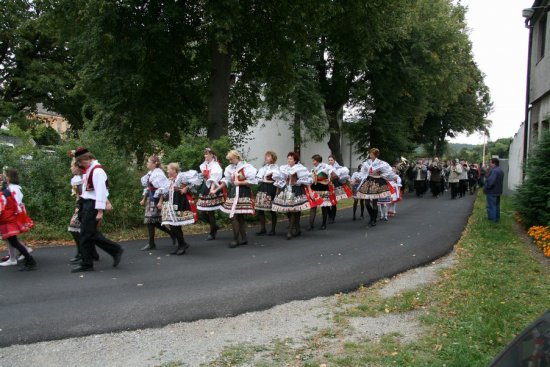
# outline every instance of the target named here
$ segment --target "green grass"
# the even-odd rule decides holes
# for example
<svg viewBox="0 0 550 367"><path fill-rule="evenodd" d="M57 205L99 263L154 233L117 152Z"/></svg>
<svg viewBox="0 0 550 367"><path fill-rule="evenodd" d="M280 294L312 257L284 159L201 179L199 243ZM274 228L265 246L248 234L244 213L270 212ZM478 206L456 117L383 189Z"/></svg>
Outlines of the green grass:
<svg viewBox="0 0 550 367"><path fill-rule="evenodd" d="M510 198L503 197L501 223L496 225L486 221L485 198L479 194L471 217L461 239L455 248L457 263L452 267L441 271L439 280L434 283L387 298L381 297L377 290L384 285L384 281L349 294L337 295L337 306L354 305L337 312L333 320L333 328L321 330L296 345L287 341L277 340L266 346L261 355L253 353L254 347L239 345L236 349L226 348L219 359L211 365L230 365L281 366L440 366L485 366L522 330L550 307L550 272L547 266L535 259L524 240L517 232L513 220ZM412 343L404 344L398 334L389 334L376 341L345 341L344 337L350 320L355 317L376 316L392 313L408 312L414 310L422 310L420 320L423 326L422 336Z"/></svg>

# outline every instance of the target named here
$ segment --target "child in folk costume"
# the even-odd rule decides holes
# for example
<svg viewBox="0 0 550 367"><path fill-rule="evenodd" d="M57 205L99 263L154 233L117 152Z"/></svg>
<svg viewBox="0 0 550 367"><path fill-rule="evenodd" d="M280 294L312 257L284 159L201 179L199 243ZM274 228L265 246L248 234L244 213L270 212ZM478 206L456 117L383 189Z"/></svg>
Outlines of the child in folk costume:
<svg viewBox="0 0 550 367"><path fill-rule="evenodd" d="M82 187L83 183L81 170L77 165L74 156L74 151L71 151L73 158L71 165L71 172L73 176L70 181L71 185L71 193L75 198L75 209L69 223L68 230L71 234L75 243L77 251L76 255L69 261L74 264L78 263L82 260L82 256L80 248L80 228L81 224L78 217L79 209L78 201L82 192ZM93 250L93 259L98 262L99 256L94 245Z"/></svg>
<svg viewBox="0 0 550 367"><path fill-rule="evenodd" d="M21 271L32 270L36 269L36 262L32 256L28 252L26 247L18 240L17 235L26 231L27 230L17 217L17 213L19 212L19 206L13 193L9 190L6 176L0 173L0 237L12 247L19 251L24 257L24 267L20 269Z"/></svg>
<svg viewBox="0 0 550 367"><path fill-rule="evenodd" d="M377 200L391 196L392 188L388 181L396 179L396 175L393 171L390 165L386 162L378 159L379 151L376 147L369 150L369 159L362 163L361 174L360 173L361 181L356 196L360 199L367 199L367 210L369 213L370 219L369 226L376 226L376 222L378 213L377 204Z"/></svg>
<svg viewBox="0 0 550 367"><path fill-rule="evenodd" d="M350 173L348 168L339 164L333 155L328 156L328 164L334 168L334 172L331 178L331 184L334 188L334 192L336 197L337 202L344 199L353 197L352 189L349 186L350 177ZM330 208L329 219L330 224L334 223L336 215L337 209L337 205L335 204Z"/></svg>
<svg viewBox="0 0 550 367"><path fill-rule="evenodd" d="M23 194L21 186L19 184L19 177L16 169L12 168L5 168L4 175L8 183L8 188L17 202L18 208L17 215L17 219L23 228L22 232L28 232L34 225L33 221L28 217L25 206L23 203ZM8 255L3 262L0 262L0 266L10 266L17 265L17 260L21 261L24 259L23 255L17 256L15 248L8 243L7 245L8 249ZM30 254L33 250L20 241Z"/></svg>
<svg viewBox="0 0 550 367"><path fill-rule="evenodd" d="M274 184L273 175L277 176L279 169L276 164L277 158L276 152L268 151L265 154L265 165L258 170L256 178L258 180L259 186L255 201L255 208L258 212L260 223L260 231L255 234L262 235L266 234L270 236L274 235L277 222L277 213L272 210L272 204L277 192L277 188ZM266 212L269 212L271 217L271 232L266 232Z"/></svg>
<svg viewBox="0 0 550 367"><path fill-rule="evenodd" d="M161 212L158 206L160 196L158 192L159 189L170 186L168 180L164 172L161 168L161 161L157 156L153 155L149 157L147 163L148 173L141 178L141 183L144 188L142 201L140 201L140 205L145 206L144 221L147 227L149 240L148 244L140 250L145 251L156 249L155 238L155 229L157 228L171 236L173 244L175 245L176 239L170 231L161 224L162 220Z"/></svg>
<svg viewBox="0 0 550 367"><path fill-rule="evenodd" d="M301 234L300 223L301 211L310 209L323 203L323 199L310 188L312 181L312 177L307 168L300 163L298 154L294 152L290 152L287 156L287 165L280 166L279 173L274 177L276 186L282 189L273 202L273 210L277 212L287 213L289 218L289 228L286 238L288 240Z"/></svg>
<svg viewBox="0 0 550 367"><path fill-rule="evenodd" d="M360 204L360 218L364 218L364 209L366 205L366 199L360 199L356 196L361 180L361 165L359 165L357 171L352 174L350 182L352 183L353 203L353 220L356 221L356 213L358 204Z"/></svg>
<svg viewBox="0 0 550 367"><path fill-rule="evenodd" d="M233 239L228 247L234 248L240 245L244 245L248 244L246 230L245 214L249 214L253 215L255 212L253 194L250 186L257 183L256 175L257 171L253 166L243 161L241 156L236 150L232 150L227 153L226 159L229 161L230 165L225 168L224 175L220 187L211 189L211 193L214 194L219 190L225 187L229 189L228 198L222 205L221 210L229 215L229 217L232 221L233 235Z"/></svg>
<svg viewBox="0 0 550 367"><path fill-rule="evenodd" d="M397 203L401 201L403 197L403 193L401 189L402 185L402 181L400 176L398 174L399 170L397 167L393 167L394 171L397 175L397 176L396 180L390 182L395 191L392 194L391 198L391 202L388 206L388 216L392 217L395 216L396 212Z"/></svg>
<svg viewBox="0 0 550 367"><path fill-rule="evenodd" d="M323 200L323 202L320 206L322 211L322 224L320 228L322 230L326 230L327 219L329 215L330 209L332 206L336 205L336 197L330 179L335 172L333 167L330 165L322 162L322 157L318 154L314 154L312 158L313 167L312 171L312 182L311 189L315 191ZM308 230L313 230L317 211L317 206L310 208L310 217Z"/></svg>
<svg viewBox="0 0 550 367"><path fill-rule="evenodd" d="M222 169L213 150L209 148L205 148L204 153L204 161L200 166L203 183L199 191L199 194L197 202L197 208L198 210L206 213L207 219L210 226L210 231L207 240L212 240L216 238L216 234L219 228L216 223L215 215L215 211L220 209L225 200L224 190L219 191L215 190L218 187L223 175Z"/></svg>
<svg viewBox="0 0 550 367"><path fill-rule="evenodd" d="M178 247L169 254L183 255L186 251L189 245L184 239L182 228L183 226L192 224L198 221L197 208L193 197L190 191L192 187L200 185L201 180L197 171L193 170L182 172L178 163L170 163L167 167L169 181L167 186L159 189L161 193L157 207L162 210L162 225L169 225L173 236L177 239Z"/></svg>

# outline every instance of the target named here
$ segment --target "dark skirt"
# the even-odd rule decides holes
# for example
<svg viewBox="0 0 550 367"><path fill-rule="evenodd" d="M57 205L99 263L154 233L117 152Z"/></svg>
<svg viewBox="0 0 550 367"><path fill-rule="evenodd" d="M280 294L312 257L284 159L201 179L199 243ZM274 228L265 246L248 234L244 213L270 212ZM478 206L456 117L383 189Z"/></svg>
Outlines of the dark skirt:
<svg viewBox="0 0 550 367"><path fill-rule="evenodd" d="M252 196L252 191L250 187L246 186L239 186L239 195L237 199L237 186L232 185L229 191L227 200L223 203L220 209L224 212L230 214L233 210L233 206L236 200L236 204L234 214L255 214L254 203Z"/></svg>
<svg viewBox="0 0 550 367"><path fill-rule="evenodd" d="M157 205L159 201L148 195L145 200L144 223L147 224L162 223L162 213L160 209L158 209Z"/></svg>
<svg viewBox="0 0 550 367"><path fill-rule="evenodd" d="M315 191L323 200L323 203L319 206L324 207L328 207L333 206L333 202L335 202L335 198L333 197L331 201L331 197L335 194L330 192L329 185L326 185L321 183L317 183L312 185L311 184L311 189Z"/></svg>
<svg viewBox="0 0 550 367"><path fill-rule="evenodd" d="M225 200L223 191L221 190L214 194L210 194L210 190L204 181L199 191L199 196L197 202L197 209L201 211L212 211L220 209Z"/></svg>
<svg viewBox="0 0 550 367"><path fill-rule="evenodd" d="M391 192L388 184L386 180L380 177L372 177L368 176L363 182L357 191L356 198L361 199L368 199L372 200L375 199L379 199L391 196Z"/></svg>
<svg viewBox="0 0 550 367"><path fill-rule="evenodd" d="M196 209L191 204L187 194L181 194L179 190L175 190L171 202L169 200L163 203L162 212L162 225L179 226L193 224L197 219Z"/></svg>
<svg viewBox="0 0 550 367"><path fill-rule="evenodd" d="M272 204L277 192L277 187L272 183L265 182L261 182L255 199L255 209L263 211L272 211Z"/></svg>
<svg viewBox="0 0 550 367"><path fill-rule="evenodd" d="M307 197L306 189L303 185L289 186L287 185L274 199L272 207L273 211L286 213L287 212L297 212L309 209L312 207Z"/></svg>

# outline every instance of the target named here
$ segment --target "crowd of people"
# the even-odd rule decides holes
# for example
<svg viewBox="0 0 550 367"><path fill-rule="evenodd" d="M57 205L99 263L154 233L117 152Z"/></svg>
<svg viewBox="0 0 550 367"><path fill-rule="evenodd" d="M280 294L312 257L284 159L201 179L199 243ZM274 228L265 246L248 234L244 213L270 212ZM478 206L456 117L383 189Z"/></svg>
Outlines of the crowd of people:
<svg viewBox="0 0 550 367"><path fill-rule="evenodd" d="M348 168L340 165L332 155L324 163L322 155L316 154L311 157L311 168L307 168L296 152L288 152L285 165L277 165L277 153L270 151L265 152L264 165L258 169L245 161L237 150L230 150L226 155L229 165L223 170L213 149L204 148L204 160L198 170L182 171L179 164L174 162L168 164L165 171L158 156L150 156L147 161L148 172L141 178L143 193L140 203L144 208L144 223L147 227L148 243L140 250L147 251L156 250L155 233L157 229L171 236L173 247L171 255L184 255L190 246L184 237L183 227L197 223L201 215L210 227L206 240L215 240L220 228L216 222L216 210L228 214L232 230L231 248L249 244L245 217L258 213L259 225L257 236L275 236L279 213L288 217L285 239L290 240L302 234L301 216L304 211L310 215L305 230L326 230L327 226L335 222L338 201L353 197L353 221L357 220L357 212L360 208L359 218L364 218L366 209L371 227L396 215L398 202L402 200L402 184L408 184L418 196L423 196L429 189L435 198L450 189L452 199L475 192L476 188L483 185L484 169L478 165L456 160L441 164L437 158L412 164L403 159L392 166L379 158L379 149L372 148L367 159L351 174ZM75 205L68 227L76 246L76 255L69 261L77 266L71 272L82 272L94 270L94 261L100 260L96 245L112 257L115 268L120 263L123 251L120 245L104 236L100 230L104 212L112 209L109 199L109 184L107 173L89 150L82 147L72 152L73 159L70 168L73 175L71 182ZM19 240L17 236L30 230L33 224L26 212L16 169L7 169L0 176L0 233L8 248L8 255L2 258L1 266L17 265L19 260L24 262L21 270L34 270L37 263L31 254L31 249ZM316 227L317 215L320 211L321 225Z"/></svg>
<svg viewBox="0 0 550 367"><path fill-rule="evenodd" d="M441 163L438 157L431 159L418 159L416 163L410 164L406 161L399 162L397 165L401 176L406 186L409 191L414 191L417 197L421 197L429 191L435 199L445 194L445 192L450 191L452 199L464 197L467 193L474 194L478 188L483 187L486 171L483 164L469 163L468 161L456 159Z"/></svg>

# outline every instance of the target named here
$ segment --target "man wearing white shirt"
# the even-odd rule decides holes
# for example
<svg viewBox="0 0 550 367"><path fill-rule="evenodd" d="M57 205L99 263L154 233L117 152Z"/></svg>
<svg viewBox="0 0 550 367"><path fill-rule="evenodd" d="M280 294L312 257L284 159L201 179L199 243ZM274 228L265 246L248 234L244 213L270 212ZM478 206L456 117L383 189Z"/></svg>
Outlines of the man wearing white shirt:
<svg viewBox="0 0 550 367"><path fill-rule="evenodd" d="M78 165L84 171L82 192L79 202L79 217L81 224L80 244L82 253L82 261L80 265L72 270L72 272L93 271L93 246L96 245L111 255L114 259L113 266L115 267L119 264L123 250L120 245L108 239L99 231L99 227L103 218L103 214L108 202L107 174L93 155L86 148L80 147L75 152L75 157Z"/></svg>

